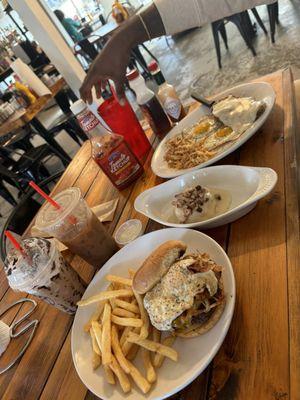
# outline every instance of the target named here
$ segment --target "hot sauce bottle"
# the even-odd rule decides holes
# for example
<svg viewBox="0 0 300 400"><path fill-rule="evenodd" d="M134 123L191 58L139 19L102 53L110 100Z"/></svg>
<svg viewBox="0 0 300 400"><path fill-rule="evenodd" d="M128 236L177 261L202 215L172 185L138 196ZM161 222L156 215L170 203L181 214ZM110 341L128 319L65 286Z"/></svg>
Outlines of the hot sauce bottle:
<svg viewBox="0 0 300 400"><path fill-rule="evenodd" d="M159 67L156 61L152 61L148 66L148 68L159 87L159 90L157 95L165 111L173 123L174 122L178 122L186 116L184 108L175 89L171 84L167 83L162 72Z"/></svg>
<svg viewBox="0 0 300 400"><path fill-rule="evenodd" d="M95 161L100 167L117 189L121 190L126 188L135 180L143 174L143 167L130 149L123 136L107 131L93 113L89 110L87 106L82 100L77 100L71 107L72 112L76 115L78 121L81 127L87 134L90 139L92 147L92 156Z"/></svg>

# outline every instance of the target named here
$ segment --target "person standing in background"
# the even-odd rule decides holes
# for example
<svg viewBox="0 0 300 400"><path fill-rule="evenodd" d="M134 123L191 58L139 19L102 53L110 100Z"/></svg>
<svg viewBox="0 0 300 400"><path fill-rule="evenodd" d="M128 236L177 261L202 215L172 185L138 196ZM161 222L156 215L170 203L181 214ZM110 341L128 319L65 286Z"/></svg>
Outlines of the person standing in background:
<svg viewBox="0 0 300 400"><path fill-rule="evenodd" d="M129 62L131 49L144 42L163 35L172 35L190 29L195 28L228 16L250 9L259 5L274 3L274 0L165 0L154 0L153 4L140 14L135 15L124 22L111 38L102 51L94 61L89 70L81 87L80 92L82 99L91 103L92 99L91 89L95 86L97 98L101 96L101 87L106 85L106 81L110 79L114 81L119 99L124 98L124 85L126 73L126 69Z"/></svg>
<svg viewBox="0 0 300 400"><path fill-rule="evenodd" d="M81 23L78 21L76 21L71 18L66 18L63 12L62 11L57 9L54 12L56 16L64 27L75 43L80 41L84 39L83 35L77 30L81 27Z"/></svg>

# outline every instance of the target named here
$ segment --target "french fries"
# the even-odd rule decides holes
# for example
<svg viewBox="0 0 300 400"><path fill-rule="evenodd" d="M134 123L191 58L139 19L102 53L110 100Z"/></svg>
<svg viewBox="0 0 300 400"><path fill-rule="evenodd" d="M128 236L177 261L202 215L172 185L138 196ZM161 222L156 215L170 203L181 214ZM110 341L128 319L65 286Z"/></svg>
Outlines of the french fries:
<svg viewBox="0 0 300 400"><path fill-rule="evenodd" d="M100 350L100 355L102 355L101 349L102 347L102 329L100 323L96 321L92 321L92 328L93 334L97 343L98 347L99 352Z"/></svg>
<svg viewBox="0 0 300 400"><path fill-rule="evenodd" d="M105 291L98 294L87 299L79 301L77 304L79 306L85 306L104 300L108 300L113 298L133 296L133 291L130 289L121 289L117 290Z"/></svg>
<svg viewBox="0 0 300 400"><path fill-rule="evenodd" d="M103 311L104 307L105 301L101 301L98 305L98 306L95 311L92 315L87 323L85 324L84 329L87 332L89 332L92 324L92 321L98 321Z"/></svg>
<svg viewBox="0 0 300 400"><path fill-rule="evenodd" d="M156 374L155 370L152 364L150 356L150 351L144 348L142 350L142 357L146 374L147 379L149 383L153 383L155 382L157 377Z"/></svg>
<svg viewBox="0 0 300 400"><path fill-rule="evenodd" d="M132 327L127 326L123 331L120 339L120 345L123 346L125 342L129 332L132 330Z"/></svg>
<svg viewBox="0 0 300 400"><path fill-rule="evenodd" d="M124 355L121 348L118 336L118 332L116 326L113 325L112 328L111 333L112 343L112 348L115 356L119 364L126 374L129 374L130 372L129 364Z"/></svg>
<svg viewBox="0 0 300 400"><path fill-rule="evenodd" d="M139 307L141 316L143 323L140 333L140 337L141 339L145 339L148 337L149 331L149 326L150 324L148 315L145 309L143 304L143 300L140 294L134 292L134 295L136 299L137 303Z"/></svg>
<svg viewBox="0 0 300 400"><path fill-rule="evenodd" d="M157 378L156 368L160 368L166 356L176 362L179 354L171 347L175 339L174 335L161 340L161 332L151 326L149 318L143 304L143 297L132 290L132 281L135 271L129 269L130 278L125 278L114 275L107 275L106 278L109 283L108 289L78 303L79 306L86 306L91 304L98 303L96 309L84 327L84 331L90 334L92 347L92 367L94 371L102 365L106 381L111 385L118 383L125 394L132 390L132 380L140 390L145 394L149 392L152 384L156 382ZM133 363L140 349L144 368L140 371Z"/></svg>
<svg viewBox="0 0 300 400"><path fill-rule="evenodd" d="M92 363L93 370L96 370L101 364L101 358L98 354L94 353L93 352Z"/></svg>
<svg viewBox="0 0 300 400"><path fill-rule="evenodd" d="M123 285L128 286L132 286L132 279L125 278L113 275L107 275L106 278L109 282L114 282Z"/></svg>
<svg viewBox="0 0 300 400"><path fill-rule="evenodd" d="M127 354L127 359L131 361L133 361L136 357L139 350L139 346L135 344L132 344L131 342L131 347Z"/></svg>
<svg viewBox="0 0 300 400"><path fill-rule="evenodd" d="M142 319L134 318L124 318L113 315L111 315L111 321L117 325L126 326L138 327L142 327L143 326L143 322Z"/></svg>
<svg viewBox="0 0 300 400"><path fill-rule="evenodd" d="M135 333L131 332L130 332L127 338L127 341L133 343L137 344L153 352L156 352L163 355L164 356L169 358L174 361L178 361L178 355L177 351L168 346L146 339L141 339L140 336Z"/></svg>
<svg viewBox="0 0 300 400"><path fill-rule="evenodd" d="M116 307L129 311L133 313L138 314L140 313L139 307L135 304L126 302L126 301L116 298L114 301Z"/></svg>
<svg viewBox="0 0 300 400"><path fill-rule="evenodd" d="M127 376L123 370L118 363L118 362L114 356L112 356L112 360L110 366L111 369L117 377L119 381L121 387L124 392L124 393L128 393L131 389L131 384Z"/></svg>
<svg viewBox="0 0 300 400"><path fill-rule="evenodd" d="M111 362L111 307L107 302L104 307L103 315L102 320L102 336L101 341L102 361L103 365L110 364Z"/></svg>
<svg viewBox="0 0 300 400"><path fill-rule="evenodd" d="M160 368L163 363L163 362L165 358L162 354L158 353L156 353L153 360L153 364L155 368ZM162 341L163 345L171 347L175 341L176 337L174 336L168 336Z"/></svg>
<svg viewBox="0 0 300 400"><path fill-rule="evenodd" d="M114 373L113 372L110 366L111 365L103 365L104 370L107 382L112 385L116 384L115 383Z"/></svg>
<svg viewBox="0 0 300 400"><path fill-rule="evenodd" d="M100 356L101 356L101 352L95 336L95 334L92 327L90 329L90 333L92 342L92 346L94 353L95 353Z"/></svg>
<svg viewBox="0 0 300 400"><path fill-rule="evenodd" d="M128 362L129 364L130 370L130 374L132 378L136 384L141 390L145 395L148 391L149 391L151 387L150 383L146 380L135 366L130 362Z"/></svg>
<svg viewBox="0 0 300 400"><path fill-rule="evenodd" d="M126 310L125 310L122 308L117 307L113 309L113 315L122 317L131 318L135 318L135 314L133 312Z"/></svg>

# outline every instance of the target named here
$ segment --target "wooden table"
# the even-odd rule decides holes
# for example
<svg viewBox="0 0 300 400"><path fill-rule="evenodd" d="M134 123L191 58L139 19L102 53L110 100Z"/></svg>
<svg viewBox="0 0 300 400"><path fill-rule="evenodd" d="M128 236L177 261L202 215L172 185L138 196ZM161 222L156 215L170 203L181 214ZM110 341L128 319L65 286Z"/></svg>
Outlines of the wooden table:
<svg viewBox="0 0 300 400"><path fill-rule="evenodd" d="M50 87L51 94L46 95L39 97L36 101L23 111L18 111L2 125L0 125L0 137L5 135L18 129L23 127L27 124L30 124L35 130L47 143L62 161L64 165L68 165L71 160L69 156L66 152L61 146L54 138L52 133L49 133L47 129L43 125L37 118L37 116L61 90L65 87L66 83L64 79L60 77L55 84Z"/></svg>
<svg viewBox="0 0 300 400"><path fill-rule="evenodd" d="M96 40L97 39L92 37L94 36L98 36L102 38L106 38L107 36L111 35L114 30L118 28L118 24L116 22L112 21L113 22L109 22L92 32L90 36L91 36L91 40L88 36L88 40L93 44Z"/></svg>
<svg viewBox="0 0 300 400"><path fill-rule="evenodd" d="M271 83L277 95L275 107L261 130L236 152L221 163L271 167L278 172L278 184L272 193L261 201L251 213L230 225L205 232L219 242L227 252L233 264L237 288L237 301L232 324L223 345L211 364L194 382L171 399L190 400L217 399L228 400L259 400L300 399L300 320L299 217L295 144L296 127L292 76L290 70L286 69L257 80ZM72 318L40 301L35 316L40 322L35 338L19 363L0 378L0 398L4 400L54 400L91 400L97 398L81 383L73 365L70 346ZM151 152L145 164L145 175L131 187L120 193L110 183L90 157L90 148L87 142L82 147L54 189L53 194L73 185L80 187L90 207L118 197L119 204L113 221L106 226L111 234L127 219L136 217L141 220L146 233L163 227L136 212L132 206L137 195L146 189L160 183L161 179L154 176L150 168ZM0 275L0 287L1 307L23 296L9 289L2 269ZM89 266L77 257L69 254L67 259L88 283L92 274ZM11 358L20 344L13 340L8 351L1 358L1 366ZM19 310L14 309L3 318L8 324L14 319Z"/></svg>
<svg viewBox="0 0 300 400"><path fill-rule="evenodd" d="M63 88L66 84L65 80L61 77L55 84L50 87L51 94L42 96L40 97L32 104L25 110L21 111L17 111L14 115L2 124L0 126L0 137L7 134L22 127L33 120L46 106Z"/></svg>

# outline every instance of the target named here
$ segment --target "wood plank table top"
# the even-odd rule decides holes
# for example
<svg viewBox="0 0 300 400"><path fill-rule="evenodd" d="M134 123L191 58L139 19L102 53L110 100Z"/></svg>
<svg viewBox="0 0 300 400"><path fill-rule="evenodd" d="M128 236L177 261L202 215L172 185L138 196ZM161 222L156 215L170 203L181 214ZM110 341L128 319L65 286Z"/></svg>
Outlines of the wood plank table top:
<svg viewBox="0 0 300 400"><path fill-rule="evenodd" d="M34 118L44 109L51 99L53 99L58 93L66 84L64 79L61 78L55 82L55 84L50 87L51 94L39 97L36 101L23 111L18 111L2 124L0 126L0 136L5 135L24 126Z"/></svg>
<svg viewBox="0 0 300 400"><path fill-rule="evenodd" d="M288 68L258 79L272 84L276 94L276 104L264 126L244 146L219 163L271 167L278 173L278 182L273 192L257 204L256 208L244 217L229 225L206 231L214 239L227 251L233 265L237 289L237 299L233 320L225 341L209 367L192 383L178 394L172 396L172 400L236 400L259 400L300 399L300 320L299 215L297 177L297 163L295 150L296 126L292 75ZM33 317L40 319L40 323L33 341L19 363L0 377L0 398L4 400L70 400L91 400L96 398L81 382L74 368L71 353L71 327L73 318L38 300L38 308ZM149 154L145 164L145 174L131 187L121 192L115 189L90 157L90 144L85 142L54 189L56 193L70 186L79 186L89 205L94 206L114 198L120 198L114 220L106 226L112 235L117 227L129 218L141 218L144 231L149 232L163 227L136 212L133 207L136 196L144 190L161 182L151 171L150 164L153 151ZM0 275L0 309L23 296L9 289L2 269ZM67 258L87 283L92 275L90 267L77 256L68 254ZM11 359L20 347L20 339L11 341L9 349L0 359L1 367ZM21 311L18 307L3 316L4 322L11 323Z"/></svg>

